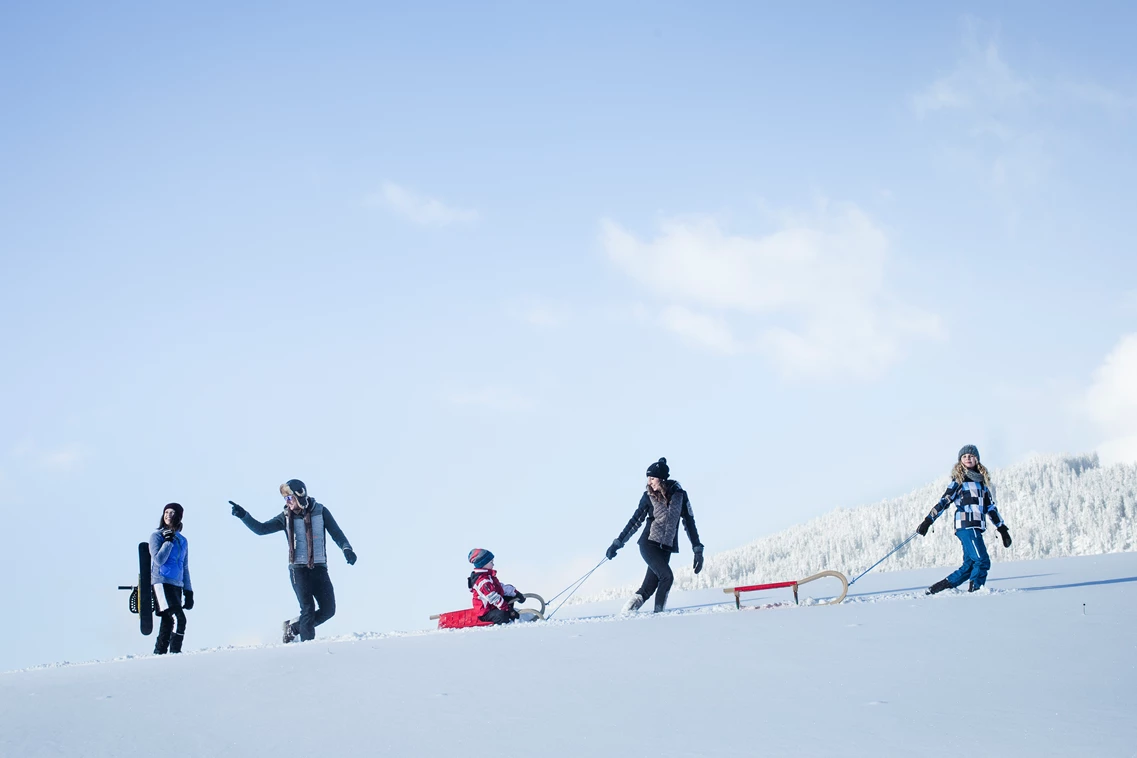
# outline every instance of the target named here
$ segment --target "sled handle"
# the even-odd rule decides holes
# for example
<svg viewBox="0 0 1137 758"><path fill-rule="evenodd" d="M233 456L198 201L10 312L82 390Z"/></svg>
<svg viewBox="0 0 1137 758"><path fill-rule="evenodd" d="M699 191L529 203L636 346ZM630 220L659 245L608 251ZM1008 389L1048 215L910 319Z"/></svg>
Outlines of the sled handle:
<svg viewBox="0 0 1137 758"><path fill-rule="evenodd" d="M838 604L842 602L846 596L848 589L848 582L846 577L840 572L828 570L814 574L795 583L794 589L795 603L798 601L798 587L803 584L819 579L827 577L833 577L838 579L842 584L842 590L840 595L830 600L817 603L823 605L834 604Z"/></svg>
<svg viewBox="0 0 1137 758"><path fill-rule="evenodd" d="M544 613L546 609L546 602L541 596L535 593L522 593L523 600L520 602L524 602L524 599L534 599L540 603L540 610L530 609L525 609L536 612L544 620Z"/></svg>

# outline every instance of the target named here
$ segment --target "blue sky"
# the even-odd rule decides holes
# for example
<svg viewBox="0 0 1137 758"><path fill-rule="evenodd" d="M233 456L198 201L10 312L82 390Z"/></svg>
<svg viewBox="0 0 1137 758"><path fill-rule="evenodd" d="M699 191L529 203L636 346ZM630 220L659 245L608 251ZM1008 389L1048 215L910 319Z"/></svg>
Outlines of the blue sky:
<svg viewBox="0 0 1137 758"><path fill-rule="evenodd" d="M594 564L634 510L647 464L663 454L689 491L708 552L733 547L832 509L897 495L946 472L961 444L973 441L995 467L1041 452L1101 450L1104 461L1137 460L1137 270L1132 213L1137 72L1128 33L1136 12L1124 3L1050 9L1027 3L778 7L749 4L487 5L266 4L172 6L11 3L0 10L0 272L3 276L0 479L7 521L4 603L21 617L4 631L0 668L145 651L115 585L131 579L133 545L147 536L167 501L183 503L198 598L187 646L268 640L294 610L282 537L256 538L228 514L229 498L266 520L280 508L277 484L296 476L335 514L361 557L353 568L331 557L340 613L321 633L421 627L430 613L466 605L467 550L491 548L506 581L550 596ZM633 581L643 566L631 548L591 580L599 585Z"/></svg>

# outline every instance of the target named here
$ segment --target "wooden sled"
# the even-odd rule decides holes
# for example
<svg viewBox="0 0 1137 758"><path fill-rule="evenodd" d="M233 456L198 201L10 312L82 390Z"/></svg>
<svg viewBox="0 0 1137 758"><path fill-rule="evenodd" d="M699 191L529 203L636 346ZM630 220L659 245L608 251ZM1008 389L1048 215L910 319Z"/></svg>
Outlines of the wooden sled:
<svg viewBox="0 0 1137 758"><path fill-rule="evenodd" d="M832 599L819 603L824 605L833 604L838 604L844 600L848 590L848 581L842 573L835 571L823 571L800 580L787 582L781 582L724 588L724 593L733 594L736 602L736 608L741 608L740 597L742 593L747 592L766 590L788 587L792 587L795 603L799 604L799 595L798 590L799 586L822 578L829 577L837 578L842 583L842 589L840 595Z"/></svg>

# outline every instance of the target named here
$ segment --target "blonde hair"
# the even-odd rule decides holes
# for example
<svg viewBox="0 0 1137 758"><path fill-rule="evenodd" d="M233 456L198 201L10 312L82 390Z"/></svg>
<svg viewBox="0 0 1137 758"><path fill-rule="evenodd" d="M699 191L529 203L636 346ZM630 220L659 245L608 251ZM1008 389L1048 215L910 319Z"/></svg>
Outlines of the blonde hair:
<svg viewBox="0 0 1137 758"><path fill-rule="evenodd" d="M956 482L961 484L965 482L967 478L967 469L961 462L957 462L952 471L952 477ZM976 468L980 473L982 477L984 485L991 487L989 473L985 466L981 463L977 462Z"/></svg>

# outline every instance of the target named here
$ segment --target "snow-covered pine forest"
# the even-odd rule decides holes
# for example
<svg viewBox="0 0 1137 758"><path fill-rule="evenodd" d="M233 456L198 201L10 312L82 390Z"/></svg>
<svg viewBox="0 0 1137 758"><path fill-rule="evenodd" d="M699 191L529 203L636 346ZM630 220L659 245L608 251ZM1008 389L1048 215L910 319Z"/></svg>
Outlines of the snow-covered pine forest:
<svg viewBox="0 0 1137 758"><path fill-rule="evenodd" d="M993 562L1137 551L1137 464L1101 466L1096 455L1051 455L1035 457L1010 467L990 470L999 510L1009 525L1014 542L1011 550L1004 550L989 526L987 543ZM914 532L916 526L943 494L950 478L946 475L904 496L854 508L840 508L810 521L760 539L748 545L708 556L704 570L696 577L689 567L676 569L675 589L686 590L795 579L826 569L842 571L850 580ZM961 551L952 529L952 509L941 515L926 538L918 537L874 571L893 571L959 564ZM631 586L606 590L580 599L584 602L625 596L635 589Z"/></svg>

